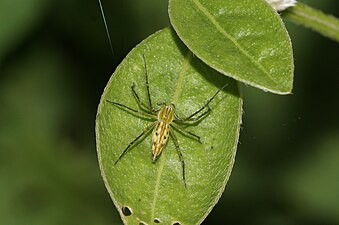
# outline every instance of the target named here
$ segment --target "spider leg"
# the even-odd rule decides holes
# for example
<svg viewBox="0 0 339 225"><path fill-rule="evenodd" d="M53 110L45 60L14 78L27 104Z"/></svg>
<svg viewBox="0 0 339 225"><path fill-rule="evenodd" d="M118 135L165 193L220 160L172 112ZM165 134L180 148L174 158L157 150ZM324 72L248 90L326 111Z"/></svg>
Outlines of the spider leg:
<svg viewBox="0 0 339 225"><path fill-rule="evenodd" d="M228 84L226 84L221 88L205 103L200 109L193 113L189 116L185 118L177 118L178 122L183 122L181 123L188 121L192 122L196 122L200 119L204 118L204 116L208 114L210 111L209 103L217 96L219 92L225 88ZM195 117L197 115L205 109L207 108L207 110L199 116Z"/></svg>
<svg viewBox="0 0 339 225"><path fill-rule="evenodd" d="M200 121L201 120L202 120L210 113L211 109L209 105L205 106L207 107L204 107L208 109L199 115L194 117L192 117L186 120L178 117L179 116L175 115L175 122L177 122L179 124L186 124L191 125L196 123ZM196 116L198 114L197 112ZM200 110L199 112L201 112Z"/></svg>
<svg viewBox="0 0 339 225"><path fill-rule="evenodd" d="M147 66L144 54L141 56L143 57L144 65L145 72L146 78L146 83L147 95L150 107L151 107L152 110L153 108L151 98L149 86L149 79Z"/></svg>
<svg viewBox="0 0 339 225"><path fill-rule="evenodd" d="M123 104L117 102L111 101L106 99L107 102L114 105L115 106L121 109L126 110L126 111L139 116L142 117L147 117L156 118L156 115L155 115L151 113L139 111L131 108Z"/></svg>
<svg viewBox="0 0 339 225"><path fill-rule="evenodd" d="M147 66L144 54L142 54L143 62L144 62L145 78L146 87L147 93L147 97L148 101L147 104L143 103L140 99L136 91L135 90L135 83L133 83L132 88L131 86L132 92L140 108L144 110L145 111L150 111L154 113L158 111L157 109L153 107L151 99L149 83L149 79Z"/></svg>
<svg viewBox="0 0 339 225"><path fill-rule="evenodd" d="M190 137L194 139L200 143L202 143L201 140L200 136L197 135L189 131L186 131L185 129L178 125L174 123L171 124L172 127L185 135Z"/></svg>
<svg viewBox="0 0 339 225"><path fill-rule="evenodd" d="M174 143L180 159L182 167L182 172L183 180L185 188L187 187L186 183L185 172L185 164L183 156L177 139L173 131L173 129L171 133L170 131L170 134L172 138Z"/></svg>
<svg viewBox="0 0 339 225"><path fill-rule="evenodd" d="M120 160L127 152L133 145L133 144L146 134L151 130L152 130L156 123L155 121L154 123L153 123L144 129L142 133L137 136L133 141L128 144L128 145L121 154L115 162L114 165L116 165Z"/></svg>
<svg viewBox="0 0 339 225"><path fill-rule="evenodd" d="M144 104L140 99L136 91L135 90L135 86L136 86L134 82L133 85L131 87L133 95L135 98L140 108L144 110L145 111L155 112L158 110L155 110L152 106Z"/></svg>

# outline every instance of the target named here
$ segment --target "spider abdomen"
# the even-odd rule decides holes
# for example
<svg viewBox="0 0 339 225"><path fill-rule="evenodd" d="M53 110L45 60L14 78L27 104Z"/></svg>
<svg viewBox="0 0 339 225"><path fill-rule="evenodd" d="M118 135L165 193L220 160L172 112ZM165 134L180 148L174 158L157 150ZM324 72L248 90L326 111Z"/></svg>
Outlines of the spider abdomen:
<svg viewBox="0 0 339 225"><path fill-rule="evenodd" d="M153 131L152 138L152 160L155 161L156 159L161 153L163 149L166 144L169 137L170 127L170 126L168 123L164 122L159 122L155 127Z"/></svg>
<svg viewBox="0 0 339 225"><path fill-rule="evenodd" d="M155 161L156 159L161 153L169 137L170 131L170 125L172 122L174 118L174 106L172 105L166 105L161 108L158 113L158 121L153 131L152 138L152 160Z"/></svg>

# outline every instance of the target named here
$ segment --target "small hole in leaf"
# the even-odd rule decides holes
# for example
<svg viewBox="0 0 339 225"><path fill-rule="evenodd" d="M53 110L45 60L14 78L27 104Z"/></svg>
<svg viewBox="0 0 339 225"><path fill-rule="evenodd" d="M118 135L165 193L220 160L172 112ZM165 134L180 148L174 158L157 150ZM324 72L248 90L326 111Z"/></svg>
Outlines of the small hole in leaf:
<svg viewBox="0 0 339 225"><path fill-rule="evenodd" d="M122 211L125 216L129 216L132 215L132 212L130 208L126 206L124 206L123 208L122 206Z"/></svg>
<svg viewBox="0 0 339 225"><path fill-rule="evenodd" d="M160 220L159 219L155 219L154 222L155 223L160 223Z"/></svg>

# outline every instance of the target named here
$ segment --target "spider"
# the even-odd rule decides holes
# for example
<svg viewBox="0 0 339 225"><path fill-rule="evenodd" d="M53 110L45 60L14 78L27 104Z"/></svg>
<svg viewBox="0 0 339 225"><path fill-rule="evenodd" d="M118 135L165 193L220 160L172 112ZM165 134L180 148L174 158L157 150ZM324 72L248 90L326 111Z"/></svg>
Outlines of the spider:
<svg viewBox="0 0 339 225"><path fill-rule="evenodd" d="M152 162L155 162L162 152L170 136L173 141L181 162L182 170L182 176L184 185L186 188L185 163L179 143L174 131L178 131L194 139L200 143L202 143L199 136L189 131L187 131L180 125L191 125L200 121L206 117L210 113L211 109L209 103L216 97L219 92L227 86L227 84L220 89L199 109L190 115L184 118L178 117L175 111L175 107L174 103L168 104L163 103L157 104L158 108L153 106L150 92L148 71L145 56L142 54L146 79L147 103L141 101L135 89L135 83L131 87L132 93L138 104L139 110L131 108L123 104L106 99L107 102L119 108L141 117L146 117L155 120L144 129L135 139L130 142L117 159L114 164L115 166L120 160L137 141L149 133L149 131L153 130L152 135Z"/></svg>

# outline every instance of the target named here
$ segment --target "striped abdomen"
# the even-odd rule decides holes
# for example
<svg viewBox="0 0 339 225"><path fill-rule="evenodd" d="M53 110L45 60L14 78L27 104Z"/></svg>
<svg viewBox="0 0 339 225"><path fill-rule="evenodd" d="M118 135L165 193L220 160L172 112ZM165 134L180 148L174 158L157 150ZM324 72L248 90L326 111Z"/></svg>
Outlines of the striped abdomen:
<svg viewBox="0 0 339 225"><path fill-rule="evenodd" d="M153 131L152 138L152 160L155 161L156 159L161 153L162 152L163 148L166 144L169 137L170 128L169 124L168 124L164 122L159 122L156 126Z"/></svg>

